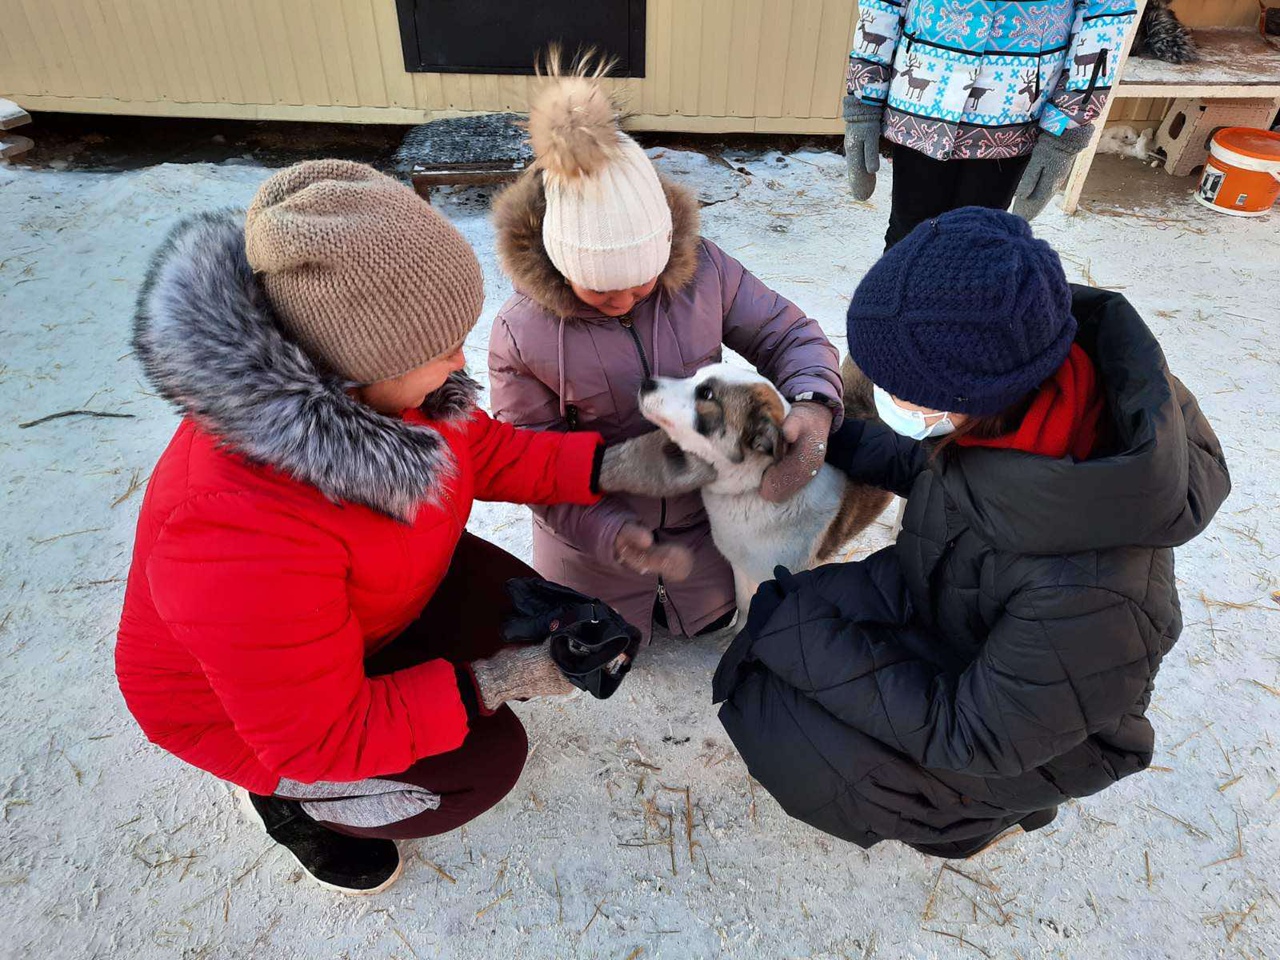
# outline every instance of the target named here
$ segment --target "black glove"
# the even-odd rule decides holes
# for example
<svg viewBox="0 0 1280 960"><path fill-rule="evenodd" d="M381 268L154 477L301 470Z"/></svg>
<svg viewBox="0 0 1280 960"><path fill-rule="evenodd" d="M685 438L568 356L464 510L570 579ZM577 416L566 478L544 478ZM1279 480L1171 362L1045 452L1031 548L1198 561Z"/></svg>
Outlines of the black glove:
<svg viewBox="0 0 1280 960"><path fill-rule="evenodd" d="M640 632L606 604L567 587L537 578L516 578L508 581L507 588L517 612L504 623L503 636L509 642L548 642L548 652L565 679L599 699L607 699L617 690L633 662L640 643Z"/></svg>

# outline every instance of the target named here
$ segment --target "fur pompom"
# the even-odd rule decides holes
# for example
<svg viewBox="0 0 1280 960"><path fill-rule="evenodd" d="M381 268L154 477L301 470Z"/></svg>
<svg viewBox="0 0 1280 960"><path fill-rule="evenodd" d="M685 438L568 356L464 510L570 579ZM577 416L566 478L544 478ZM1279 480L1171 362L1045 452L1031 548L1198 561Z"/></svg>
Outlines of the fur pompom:
<svg viewBox="0 0 1280 960"><path fill-rule="evenodd" d="M544 80L532 99L528 124L531 145L539 168L556 177L566 180L591 176L605 166L618 153L621 112L619 106L599 83L613 66L612 61L598 59L590 51L565 68L558 48L553 45L539 71Z"/></svg>
<svg viewBox="0 0 1280 960"><path fill-rule="evenodd" d="M1149 0L1140 23L1132 48L1133 55L1178 64L1196 62L1201 58L1191 33L1170 8L1168 0Z"/></svg>

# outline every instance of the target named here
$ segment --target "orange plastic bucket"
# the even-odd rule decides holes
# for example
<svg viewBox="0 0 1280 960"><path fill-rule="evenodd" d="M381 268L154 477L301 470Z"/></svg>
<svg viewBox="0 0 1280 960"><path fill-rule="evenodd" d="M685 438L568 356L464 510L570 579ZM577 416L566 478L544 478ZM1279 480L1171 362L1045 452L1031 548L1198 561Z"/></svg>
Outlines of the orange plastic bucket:
<svg viewBox="0 0 1280 960"><path fill-rule="evenodd" d="M1230 215L1250 217L1263 216L1271 209L1280 193L1280 134L1264 130L1244 127L1229 127L1214 134L1200 185L1195 195L1196 200L1207 207Z"/></svg>

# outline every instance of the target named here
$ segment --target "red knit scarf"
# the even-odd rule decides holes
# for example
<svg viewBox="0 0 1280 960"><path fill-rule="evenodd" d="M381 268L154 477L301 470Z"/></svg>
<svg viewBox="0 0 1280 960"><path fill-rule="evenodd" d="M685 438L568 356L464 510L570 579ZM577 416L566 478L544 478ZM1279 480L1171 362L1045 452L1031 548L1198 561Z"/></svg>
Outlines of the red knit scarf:
<svg viewBox="0 0 1280 960"><path fill-rule="evenodd" d="M1056 458L1072 455L1077 460L1086 460L1098 444L1100 427L1105 405L1105 396L1098 382L1093 362L1078 344L1072 344L1066 359L1056 373L1042 384L1018 429L999 437L983 439L970 433L957 438L956 443L961 446L1011 449Z"/></svg>

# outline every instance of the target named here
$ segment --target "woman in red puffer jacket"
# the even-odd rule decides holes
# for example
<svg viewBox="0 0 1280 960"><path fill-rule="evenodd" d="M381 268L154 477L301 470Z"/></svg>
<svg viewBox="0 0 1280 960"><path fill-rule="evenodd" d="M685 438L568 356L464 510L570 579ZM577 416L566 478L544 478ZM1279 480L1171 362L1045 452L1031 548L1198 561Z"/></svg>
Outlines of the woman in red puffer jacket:
<svg viewBox="0 0 1280 960"><path fill-rule="evenodd" d="M522 562L464 532L473 500L590 504L601 451L599 435L528 432L492 420L475 406L476 384L463 374L462 342L477 320L483 300L481 267L463 237L407 187L357 163L315 160L282 171L263 184L244 222L233 214L203 215L178 226L156 258L139 302L134 343L153 384L185 414L152 476L142 508L117 645L117 674L127 705L150 740L189 763L246 789L252 810L318 881L352 893L382 889L397 877L401 863L393 839L448 831L492 806L513 787L527 754L524 729L504 701L570 691L541 646L504 647L501 640L507 578L533 575Z"/></svg>

